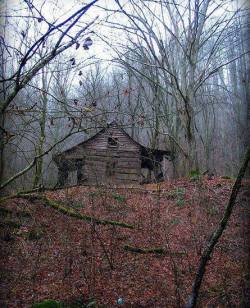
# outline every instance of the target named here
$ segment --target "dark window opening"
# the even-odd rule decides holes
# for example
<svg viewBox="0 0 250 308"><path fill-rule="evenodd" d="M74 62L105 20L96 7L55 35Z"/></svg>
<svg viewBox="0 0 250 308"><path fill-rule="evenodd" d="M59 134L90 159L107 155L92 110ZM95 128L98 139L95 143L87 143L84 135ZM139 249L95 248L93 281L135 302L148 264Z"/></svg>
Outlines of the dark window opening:
<svg viewBox="0 0 250 308"><path fill-rule="evenodd" d="M118 145L118 138L110 136L109 138L108 136L108 146L115 147L119 146Z"/></svg>
<svg viewBox="0 0 250 308"><path fill-rule="evenodd" d="M116 163L117 162L107 162L106 167L106 176L110 177L115 175Z"/></svg>

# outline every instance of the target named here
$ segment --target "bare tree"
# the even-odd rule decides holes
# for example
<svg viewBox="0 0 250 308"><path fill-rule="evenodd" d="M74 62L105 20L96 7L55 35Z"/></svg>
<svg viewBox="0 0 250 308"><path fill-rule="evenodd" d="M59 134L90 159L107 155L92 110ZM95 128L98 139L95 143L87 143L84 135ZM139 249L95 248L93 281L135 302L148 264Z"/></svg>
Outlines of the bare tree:
<svg viewBox="0 0 250 308"><path fill-rule="evenodd" d="M26 8L21 8L20 12L28 12L27 15L16 15L7 4L2 14L5 21L3 25L3 34L1 37L1 46L3 53L1 54L2 64L2 71L0 81L2 86L1 91L0 116L1 124L1 134L0 138L1 142L1 177L3 174L3 157L6 140L8 141L10 133L5 128L5 123L6 111L11 108L10 104L16 99L21 91L29 86L32 80L42 71L42 93L44 105L42 110L46 110L47 101L46 86L45 67L54 59L73 46L75 50L82 46L86 49L84 37L89 34L90 28L95 22L96 18L84 23L82 21L83 17L86 13L98 0L95 0L86 5L82 5L81 8L60 22L56 20L52 22L47 20L45 15L42 14L42 7L38 9L34 4L29 1L24 1ZM42 159L43 155L42 150L45 138L44 134L45 130L46 116L46 112L42 112L42 116L40 120L41 136L35 161L38 173L38 177L34 180L34 184L38 184L41 171ZM20 20L19 25L23 26L23 20L26 19L28 23L26 27L19 31L14 28L16 41L13 41L4 35L6 31L9 31L12 24L6 21L13 20ZM39 37L35 36L31 29L37 32ZM71 62L72 67L73 65L74 57Z"/></svg>
<svg viewBox="0 0 250 308"><path fill-rule="evenodd" d="M231 13L227 11L228 1L217 4L211 0L201 1L168 2L162 1L131 1L124 6L116 0L121 13L127 17L129 24L124 24L111 20L112 27L127 32L131 43L129 47L122 44L125 52L118 51L120 61L126 66L130 63L136 62L148 68L148 73L142 70L137 70L138 66L130 65L130 69L135 73L158 85L174 103L174 111L178 114L176 120L181 126L178 135L178 141L187 154L186 170L199 169L198 139L196 120L202 108L202 101L203 89L211 77L219 72L224 67L242 55L238 55L234 58L221 57L222 63L215 60L222 51L223 43L230 33L232 24L237 11ZM157 70L157 80L152 75L149 68ZM224 13L219 15L219 11ZM129 48L129 52L125 51Z"/></svg>

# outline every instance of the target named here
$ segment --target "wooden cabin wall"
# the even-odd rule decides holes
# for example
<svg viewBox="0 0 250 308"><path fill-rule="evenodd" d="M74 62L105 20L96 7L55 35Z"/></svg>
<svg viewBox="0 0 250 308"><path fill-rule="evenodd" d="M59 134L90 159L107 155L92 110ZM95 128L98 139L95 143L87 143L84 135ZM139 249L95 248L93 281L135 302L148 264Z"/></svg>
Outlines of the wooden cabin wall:
<svg viewBox="0 0 250 308"><path fill-rule="evenodd" d="M112 149L110 150L85 150L85 163L83 169L83 173L87 178L87 182L93 184L100 184L105 183L109 184L116 183L125 183L138 182L140 174L140 165L141 163L139 153L126 151L121 151ZM112 162L115 162L115 168L113 176L107 176L107 163L112 164Z"/></svg>
<svg viewBox="0 0 250 308"><path fill-rule="evenodd" d="M140 147L129 138L128 136L118 129L114 128L108 128L106 131L85 143L67 152L65 156L66 159L77 159L84 158L83 173L84 177L86 177L84 183L89 184L115 184L138 183L140 180L141 166L140 151ZM113 138L117 138L118 143L118 147L110 147L107 140L111 133ZM107 164L111 165L115 162L115 168L113 176L107 175Z"/></svg>
<svg viewBox="0 0 250 308"><path fill-rule="evenodd" d="M119 150L132 151L136 151L136 153L139 149L139 146L135 143L125 134L120 130L118 128L112 127L111 128L107 128L104 132L98 135L93 139L90 140L85 143L84 148L89 149L95 149L106 150L107 148L107 138L112 135L114 138L118 138L119 147L118 148Z"/></svg>

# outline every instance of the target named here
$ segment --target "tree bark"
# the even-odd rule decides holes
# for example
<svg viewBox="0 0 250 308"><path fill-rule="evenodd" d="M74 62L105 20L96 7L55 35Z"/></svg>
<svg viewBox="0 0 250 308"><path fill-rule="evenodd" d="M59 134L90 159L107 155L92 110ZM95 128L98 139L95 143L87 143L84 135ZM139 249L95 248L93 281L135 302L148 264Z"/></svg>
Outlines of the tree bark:
<svg viewBox="0 0 250 308"><path fill-rule="evenodd" d="M40 182L42 178L43 164L43 157L42 155L45 141L46 137L45 131L46 129L47 109L48 99L46 89L47 91L47 79L48 77L43 68L42 71L42 90L43 90L41 95L42 103L42 111L40 121L40 134L37 149L37 156L40 156L39 157L36 162L35 168L35 172L33 184L33 188L37 187Z"/></svg>
<svg viewBox="0 0 250 308"><path fill-rule="evenodd" d="M203 251L193 285L191 294L185 307L186 308L192 308L196 307L198 297L201 285L206 269L207 264L210 259L216 244L226 228L234 207L237 195L241 186L241 182L244 176L250 160L250 147L248 147L243 163L240 169L236 180L232 189L231 195L227 206L224 212L223 217L214 233L212 235L204 251Z"/></svg>

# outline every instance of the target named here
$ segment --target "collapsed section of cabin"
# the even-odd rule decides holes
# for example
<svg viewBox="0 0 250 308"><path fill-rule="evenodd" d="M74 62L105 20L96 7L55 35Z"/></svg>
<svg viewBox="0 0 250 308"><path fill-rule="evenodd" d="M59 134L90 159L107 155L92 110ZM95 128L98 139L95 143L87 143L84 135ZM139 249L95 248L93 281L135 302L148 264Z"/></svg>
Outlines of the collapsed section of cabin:
<svg viewBox="0 0 250 308"><path fill-rule="evenodd" d="M161 163L164 155L169 154L167 151L151 150L143 146L131 138L125 131L118 127L116 123L114 123L102 130L94 136L82 143L57 155L54 159L58 167L58 185L63 186L68 183L69 177L73 176L76 180L76 184L117 184L140 183L144 181L151 181L147 178L153 174L155 179L159 180L162 176ZM142 170L148 170L148 174L144 176Z"/></svg>

